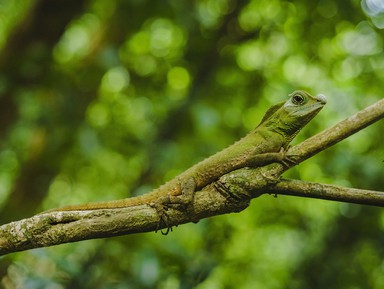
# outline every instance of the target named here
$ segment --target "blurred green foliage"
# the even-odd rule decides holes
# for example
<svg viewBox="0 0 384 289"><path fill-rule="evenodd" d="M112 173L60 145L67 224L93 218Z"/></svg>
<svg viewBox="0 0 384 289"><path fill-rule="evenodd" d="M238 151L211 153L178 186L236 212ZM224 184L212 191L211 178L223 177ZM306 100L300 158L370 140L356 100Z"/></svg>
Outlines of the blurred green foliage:
<svg viewBox="0 0 384 289"><path fill-rule="evenodd" d="M384 78L383 22L384 8L381 0L321 1L299 0L290 1L262 0L241 1L225 0L174 1L122 0L46 0L26 1L2 0L0 4L0 222L4 223L26 217L45 209L71 204L127 197L147 192L202 159L232 143L257 125L268 107L285 99L292 90L302 88L329 96L327 106L296 139L296 143L348 116L382 97ZM250 208L239 214L226 215L179 227L166 237L153 233L82 242L12 254L0 259L0 288L156 288L163 289L186 288L260 288L269 289L292 288L384 288L384 212L377 208L301 198L264 196L254 200ZM383 191L383 123L378 123L289 171L287 177Z"/></svg>

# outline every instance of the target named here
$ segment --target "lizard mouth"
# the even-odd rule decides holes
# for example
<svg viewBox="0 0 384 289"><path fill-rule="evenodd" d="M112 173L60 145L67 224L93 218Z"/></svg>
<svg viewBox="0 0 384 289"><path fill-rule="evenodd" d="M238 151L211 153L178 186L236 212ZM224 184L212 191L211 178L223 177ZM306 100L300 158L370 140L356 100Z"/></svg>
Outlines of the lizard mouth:
<svg viewBox="0 0 384 289"><path fill-rule="evenodd" d="M293 116L302 116L315 114L319 112L322 109L326 102L321 102L319 101L309 106L303 107L303 108L292 113Z"/></svg>

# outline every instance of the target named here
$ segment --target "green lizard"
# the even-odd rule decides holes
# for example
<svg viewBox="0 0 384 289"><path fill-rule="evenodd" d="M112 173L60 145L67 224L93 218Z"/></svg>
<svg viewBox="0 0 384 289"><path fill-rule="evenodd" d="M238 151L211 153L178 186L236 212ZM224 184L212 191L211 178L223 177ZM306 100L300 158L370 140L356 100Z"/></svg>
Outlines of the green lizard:
<svg viewBox="0 0 384 289"><path fill-rule="evenodd" d="M259 167L274 162L284 163L290 159L286 155L286 150L290 142L297 134L322 108L326 103L326 99L322 94L315 97L304 91L298 90L289 95L289 99L270 108L267 112L259 125L252 131L244 137L230 146L198 163L168 182L149 193L135 197L117 200L69 206L50 210L51 211L68 211L106 209L111 209L142 205L149 205L153 207L157 204L163 205L176 204L188 204L192 200L194 192L215 181L221 176L234 170L245 167Z"/></svg>

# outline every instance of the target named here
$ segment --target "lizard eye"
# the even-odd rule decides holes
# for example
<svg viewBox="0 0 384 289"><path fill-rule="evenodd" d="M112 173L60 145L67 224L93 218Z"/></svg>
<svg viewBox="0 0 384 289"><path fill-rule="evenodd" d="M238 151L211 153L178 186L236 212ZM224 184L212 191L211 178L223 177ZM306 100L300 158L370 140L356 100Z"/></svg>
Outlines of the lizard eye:
<svg viewBox="0 0 384 289"><path fill-rule="evenodd" d="M304 103L305 99L302 95L297 94L292 97L292 102L296 105L300 105Z"/></svg>

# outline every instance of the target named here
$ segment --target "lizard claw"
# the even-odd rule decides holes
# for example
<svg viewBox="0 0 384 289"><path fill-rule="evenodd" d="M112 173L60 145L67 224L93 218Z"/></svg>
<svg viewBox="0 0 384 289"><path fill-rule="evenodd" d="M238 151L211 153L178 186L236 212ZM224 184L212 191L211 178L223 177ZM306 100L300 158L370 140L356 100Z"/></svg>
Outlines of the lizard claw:
<svg viewBox="0 0 384 289"><path fill-rule="evenodd" d="M289 168L297 164L298 163L296 159L297 159L298 155L288 154L286 149L282 147L279 152L281 154L281 158L280 163Z"/></svg>
<svg viewBox="0 0 384 289"><path fill-rule="evenodd" d="M162 235L166 235L172 230L172 226L169 225L170 218L167 212L169 208L172 208L180 211L184 211L188 209L193 200L194 194L196 187L195 179L191 178L181 183L182 194L174 196L172 195L167 195L160 198L154 202L150 204L150 208L151 207L155 209L159 217L159 222L156 231L160 230ZM166 228L165 231L160 228Z"/></svg>
<svg viewBox="0 0 384 289"><path fill-rule="evenodd" d="M156 232L160 231L162 235L166 235L173 230L171 225L170 227L169 222L169 216L167 212L168 208L165 204L166 204L167 200L163 199L162 200L149 204L150 207L155 209L159 217L159 221L157 225L157 227L155 231ZM168 196L164 198L166 198L169 200Z"/></svg>
<svg viewBox="0 0 384 289"><path fill-rule="evenodd" d="M297 165L297 163L298 163L296 159L299 156L295 155L285 155L281 163L285 166L287 167L291 167Z"/></svg>

